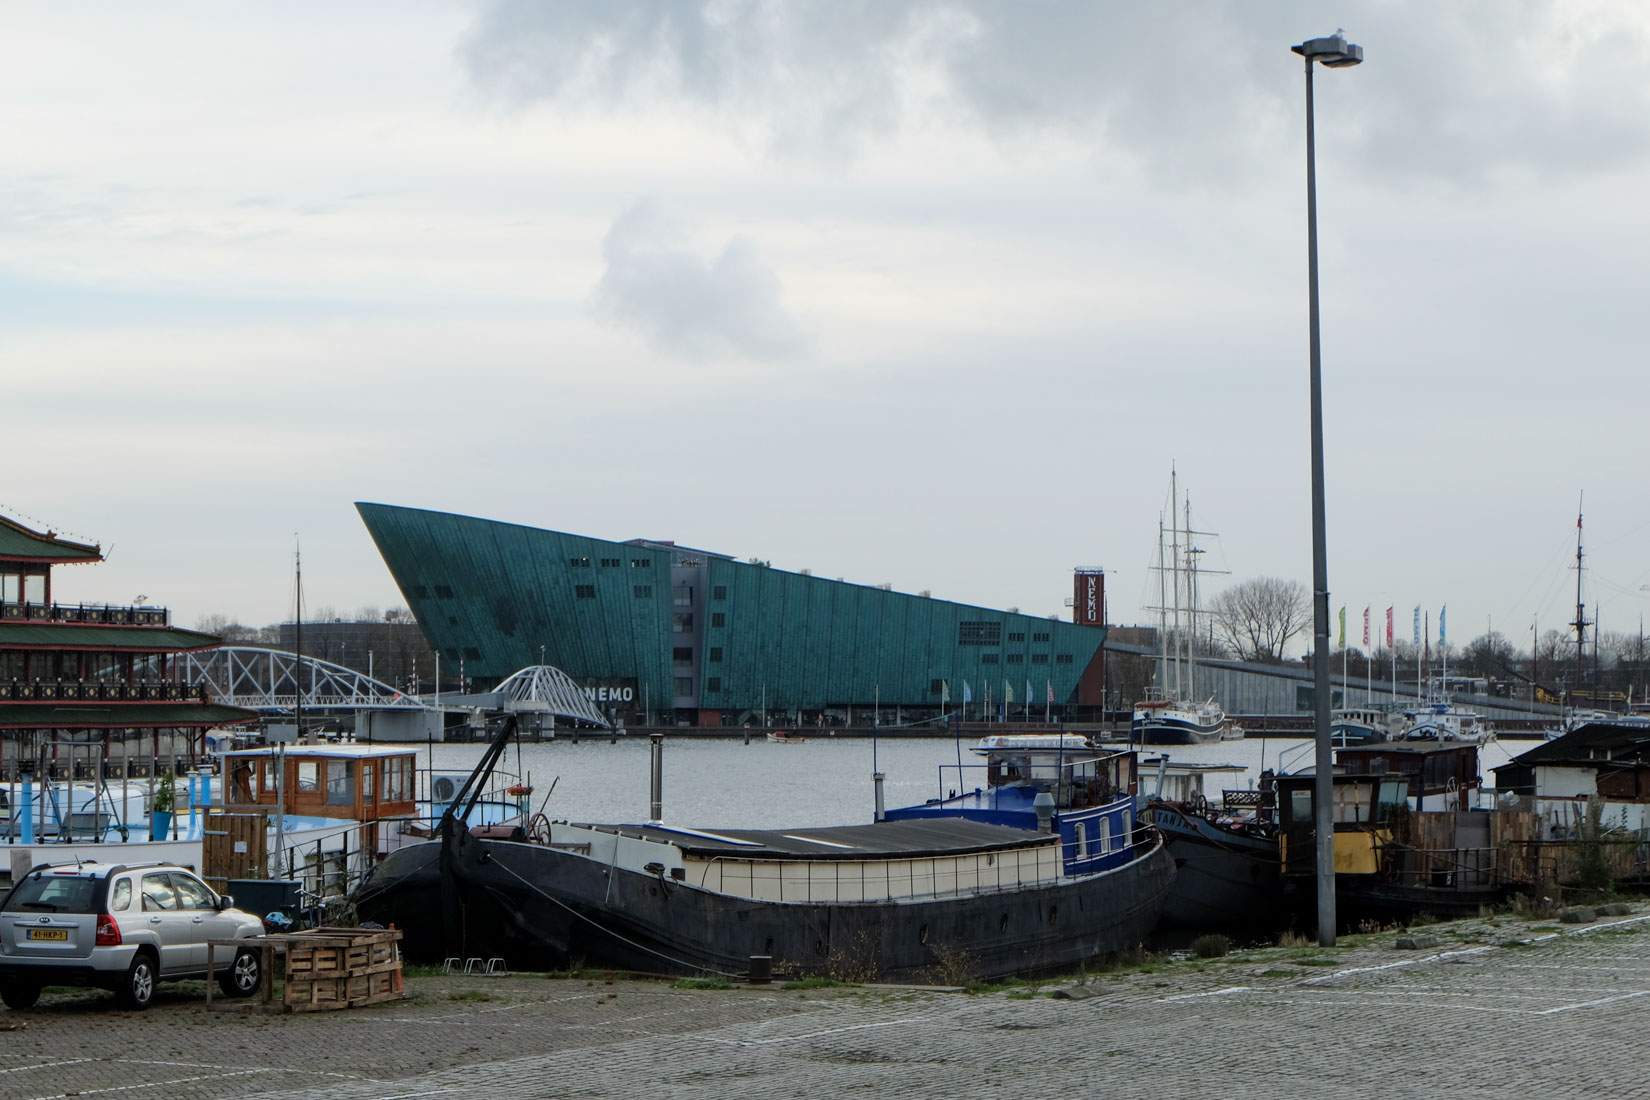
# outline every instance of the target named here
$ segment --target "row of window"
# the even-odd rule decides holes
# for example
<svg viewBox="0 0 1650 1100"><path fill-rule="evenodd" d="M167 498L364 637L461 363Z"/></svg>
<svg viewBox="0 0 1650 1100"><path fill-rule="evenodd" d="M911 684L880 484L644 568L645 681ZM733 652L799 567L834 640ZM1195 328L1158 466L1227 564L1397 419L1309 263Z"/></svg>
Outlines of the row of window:
<svg viewBox="0 0 1650 1100"><path fill-rule="evenodd" d="M1025 655L1016 653L1006 654L1005 660L1007 664L1020 664L1025 663ZM999 663L999 655L995 653L981 654L981 664L994 665ZM1045 665L1049 663L1048 654L1031 654L1030 663L1034 665ZM1059 663L1067 664L1071 663L1071 655L1059 655Z"/></svg>
<svg viewBox="0 0 1650 1100"><path fill-rule="evenodd" d="M590 557L569 557L568 562L570 568L590 568L592 564ZM621 566L621 559L613 558L599 558L601 568L616 568ZM639 558L631 560L631 567L636 568L651 568L653 559Z"/></svg>

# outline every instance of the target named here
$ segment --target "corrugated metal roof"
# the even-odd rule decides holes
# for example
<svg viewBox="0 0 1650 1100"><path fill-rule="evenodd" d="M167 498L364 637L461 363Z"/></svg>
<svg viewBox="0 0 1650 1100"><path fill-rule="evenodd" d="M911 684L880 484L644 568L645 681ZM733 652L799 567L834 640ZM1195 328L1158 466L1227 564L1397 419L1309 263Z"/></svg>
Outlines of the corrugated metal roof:
<svg viewBox="0 0 1650 1100"><path fill-rule="evenodd" d="M3 516L0 516L0 559L26 559L60 562L99 561L101 557L98 547L60 539L50 533L44 534L32 531Z"/></svg>
<svg viewBox="0 0 1650 1100"><path fill-rule="evenodd" d="M75 705L56 703L19 703L0 705L0 728L161 728L185 726L208 726L252 721L258 717L256 712L219 704L179 703L82 703Z"/></svg>
<svg viewBox="0 0 1650 1100"><path fill-rule="evenodd" d="M151 627L41 622L0 623L0 648L66 648L96 650L134 650L150 652L174 652L210 648L222 643L216 635L174 627Z"/></svg>

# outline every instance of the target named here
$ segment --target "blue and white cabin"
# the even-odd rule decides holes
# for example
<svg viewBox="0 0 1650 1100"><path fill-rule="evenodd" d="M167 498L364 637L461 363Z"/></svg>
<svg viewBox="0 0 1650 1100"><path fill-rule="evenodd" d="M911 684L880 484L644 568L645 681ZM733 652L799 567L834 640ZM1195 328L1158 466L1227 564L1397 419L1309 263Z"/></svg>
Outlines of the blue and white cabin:
<svg viewBox="0 0 1650 1100"><path fill-rule="evenodd" d="M954 817L1042 832L1054 832L1060 836L1064 872L1074 875L1087 874L1126 864L1134 855L1137 777L1135 752L1102 748L1081 735L1067 734L990 735L971 749L984 763L941 766L942 787L948 794L922 804L885 811L887 820Z"/></svg>

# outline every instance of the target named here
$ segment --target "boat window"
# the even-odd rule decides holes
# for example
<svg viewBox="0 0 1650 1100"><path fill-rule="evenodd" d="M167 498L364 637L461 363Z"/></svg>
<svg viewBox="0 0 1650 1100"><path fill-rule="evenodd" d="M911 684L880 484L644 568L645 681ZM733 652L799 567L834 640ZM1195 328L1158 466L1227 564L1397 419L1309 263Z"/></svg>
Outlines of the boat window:
<svg viewBox="0 0 1650 1100"><path fill-rule="evenodd" d="M1087 858L1089 854L1089 847L1086 823L1082 822L1075 823L1076 851L1077 858L1082 859Z"/></svg>
<svg viewBox="0 0 1650 1100"><path fill-rule="evenodd" d="M1311 788L1294 789L1290 793L1290 815L1293 822L1301 824L1310 824L1314 821L1313 800L1313 792Z"/></svg>
<svg viewBox="0 0 1650 1100"><path fill-rule="evenodd" d="M1407 793L1408 784L1402 780L1391 780L1380 783L1378 801L1375 809L1374 820L1378 822L1388 821L1396 808L1407 805L1408 800Z"/></svg>
<svg viewBox="0 0 1650 1100"><path fill-rule="evenodd" d="M1101 817L1101 848L1102 854L1109 854L1113 848L1113 822L1110 816Z"/></svg>
<svg viewBox="0 0 1650 1100"><path fill-rule="evenodd" d="M319 774L317 761L312 760L302 760L297 763L297 786L300 791L314 792L319 789Z"/></svg>
<svg viewBox="0 0 1650 1100"><path fill-rule="evenodd" d="M354 801L353 778L353 761L340 759L330 759L326 762L327 770L326 805L352 805Z"/></svg>
<svg viewBox="0 0 1650 1100"><path fill-rule="evenodd" d="M265 793L271 793L276 790L277 768L273 759L265 759L258 762L260 777L260 790Z"/></svg>

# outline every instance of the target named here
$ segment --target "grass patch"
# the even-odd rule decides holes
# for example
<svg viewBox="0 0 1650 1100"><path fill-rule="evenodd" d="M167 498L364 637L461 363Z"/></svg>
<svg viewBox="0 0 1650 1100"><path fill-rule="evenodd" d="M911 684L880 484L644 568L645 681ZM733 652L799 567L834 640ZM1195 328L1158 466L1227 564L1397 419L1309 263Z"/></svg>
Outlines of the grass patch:
<svg viewBox="0 0 1650 1100"><path fill-rule="evenodd" d="M784 982L780 986L781 990L805 990L831 988L839 988L846 984L838 979L826 976L810 976Z"/></svg>
<svg viewBox="0 0 1650 1100"><path fill-rule="evenodd" d="M720 976L701 976L699 977L683 977L675 979L671 984L671 989L702 990L727 990L732 988L732 984L728 978Z"/></svg>
<svg viewBox="0 0 1650 1100"><path fill-rule="evenodd" d="M441 967L432 965L422 965L403 964L402 973L404 978L430 978L442 976L443 972Z"/></svg>
<svg viewBox="0 0 1650 1100"><path fill-rule="evenodd" d="M493 1000L492 995L482 991L470 990L450 994L448 999L457 1002L489 1002Z"/></svg>
<svg viewBox="0 0 1650 1100"><path fill-rule="evenodd" d="M1271 978L1292 977L1295 973L1292 971L1280 969L1273 967L1261 972L1258 976L1264 978Z"/></svg>
<svg viewBox="0 0 1650 1100"><path fill-rule="evenodd" d="M1230 950L1230 941L1228 937L1222 934L1210 934L1197 937L1191 944L1192 954L1201 959L1211 959L1227 955Z"/></svg>

